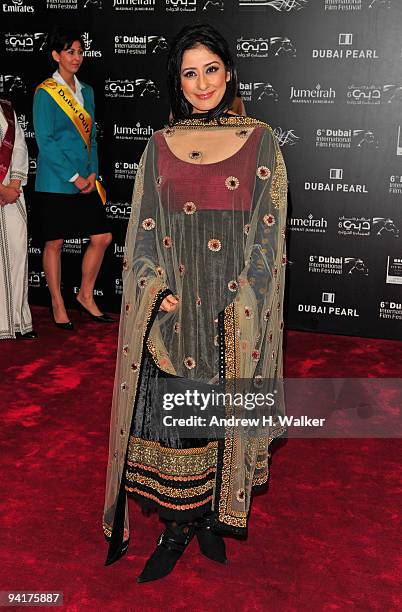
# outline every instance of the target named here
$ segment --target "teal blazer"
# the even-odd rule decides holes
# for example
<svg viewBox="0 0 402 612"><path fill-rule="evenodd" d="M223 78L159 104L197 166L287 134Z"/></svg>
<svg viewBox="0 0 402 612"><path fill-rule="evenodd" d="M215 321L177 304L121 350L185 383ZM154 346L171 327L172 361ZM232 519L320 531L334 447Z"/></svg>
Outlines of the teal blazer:
<svg viewBox="0 0 402 612"><path fill-rule="evenodd" d="M33 117L36 140L39 148L35 187L36 191L43 192L74 194L80 191L68 180L77 173L85 178L94 171L98 176L98 163L95 120L94 93L92 87L81 82L85 110L90 114L92 119L91 142L91 152L89 158L86 146L81 136L71 120L47 92L42 89L37 90L34 96Z"/></svg>

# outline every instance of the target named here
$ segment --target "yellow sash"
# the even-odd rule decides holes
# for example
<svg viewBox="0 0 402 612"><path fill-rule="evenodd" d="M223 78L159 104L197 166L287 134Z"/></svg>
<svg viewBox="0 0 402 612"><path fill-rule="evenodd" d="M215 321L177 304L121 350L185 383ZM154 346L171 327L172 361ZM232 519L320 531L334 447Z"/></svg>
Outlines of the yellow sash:
<svg viewBox="0 0 402 612"><path fill-rule="evenodd" d="M49 78L42 82L35 90L43 89L50 95L71 120L85 143L88 152L88 156L90 155L91 139L92 119L89 113L79 103L65 86L58 83L54 78ZM100 181L96 180L96 188L104 205L106 202L106 193L104 188Z"/></svg>

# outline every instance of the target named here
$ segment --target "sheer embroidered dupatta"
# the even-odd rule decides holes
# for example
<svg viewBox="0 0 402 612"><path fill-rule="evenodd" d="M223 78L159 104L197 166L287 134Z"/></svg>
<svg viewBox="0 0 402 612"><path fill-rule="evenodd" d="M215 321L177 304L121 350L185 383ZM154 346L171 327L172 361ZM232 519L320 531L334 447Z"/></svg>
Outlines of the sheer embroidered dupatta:
<svg viewBox="0 0 402 612"><path fill-rule="evenodd" d="M192 333L182 309L168 315L157 316L161 301L172 291L180 297L181 305L186 304L182 280L179 272L185 235L183 223L177 221L177 207L166 208L166 198L163 191L163 177L159 176L157 145L154 136L148 144L139 165L133 196L132 212L127 231L123 277L123 294L117 363L112 411L104 522L104 533L113 540L109 550L108 563L114 562L124 552L129 535L126 496L123 484L128 440L142 362L145 343L160 368L170 373L195 379L197 369L188 364L183 368L186 357L185 334ZM263 133L255 153L256 164L253 170L251 204L243 215L240 231L241 247L230 253L234 269L241 270L236 282L236 292L229 293L225 303L219 303L211 291L209 308L219 319L219 335L220 369L226 379L252 379L256 376L276 380L282 377L282 302L284 281L286 202L287 181L285 168L279 146L269 127L253 119L233 117L225 120L222 125L202 125L202 128L222 130L223 137L226 129L262 127ZM241 533L246 529L252 487L266 483L268 476L268 447L271 440L283 432L279 429L265 427L249 436L245 431L228 429L224 440L219 442L218 461L214 497L214 508L217 527ZM198 121L186 120L178 129L198 130L201 126ZM214 210L205 213L207 227L214 226ZM182 326L182 341L171 340L178 325ZM217 276L214 281L228 284L228 279ZM189 223L190 216L183 215L184 223ZM210 352L210 340L204 351ZM204 346L197 348L202 356ZM188 244L189 254L194 246Z"/></svg>

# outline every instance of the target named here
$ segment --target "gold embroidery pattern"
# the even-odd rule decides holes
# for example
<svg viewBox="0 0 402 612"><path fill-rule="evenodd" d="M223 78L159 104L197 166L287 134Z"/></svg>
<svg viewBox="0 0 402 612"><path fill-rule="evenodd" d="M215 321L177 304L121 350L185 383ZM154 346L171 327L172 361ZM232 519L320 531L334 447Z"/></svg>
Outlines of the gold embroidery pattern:
<svg viewBox="0 0 402 612"><path fill-rule="evenodd" d="M133 474L129 472L126 475L126 480L134 484L135 483L149 487L161 495L165 495L174 498L189 498L204 494L205 493L212 490L214 486L214 481L213 479L201 485L187 488L178 488L166 486L154 479L137 473Z"/></svg>
<svg viewBox="0 0 402 612"><path fill-rule="evenodd" d="M149 493L136 488L126 487L126 491L139 494L153 500L162 506L177 510L187 510L191 509L205 505L212 500L212 495L199 502L196 502L191 504L181 505L183 504L177 505L165 502L161 500L156 496Z"/></svg>
<svg viewBox="0 0 402 612"><path fill-rule="evenodd" d="M247 523L247 513L234 511L231 506L231 494L233 490L233 474L235 467L233 464L233 460L237 455L238 436L233 428L227 428L225 434L225 442L223 455L222 479L219 500L218 516L221 523L236 527L245 528ZM239 355L239 349L236 331L239 327L239 323L237 313L233 303L225 309L224 320L225 348L225 376L227 380L233 380L240 377L239 365L237 355Z"/></svg>
<svg viewBox="0 0 402 612"><path fill-rule="evenodd" d="M270 193L271 197L273 203L275 208L280 208L286 205L287 189L287 178L286 167L281 153L278 147L276 154L276 165L274 175L272 181Z"/></svg>
<svg viewBox="0 0 402 612"><path fill-rule="evenodd" d="M215 469L217 458L217 441L210 441L205 447L182 449L178 449L162 447L158 442L154 441L144 440L140 438L131 436L129 442L128 459L130 462L139 464L147 468L155 468L163 474L172 476L197 475L202 474L211 468Z"/></svg>
<svg viewBox="0 0 402 612"><path fill-rule="evenodd" d="M140 468L154 473L166 480L185 482L191 480L199 480L203 479L208 475L215 472L215 467L210 467L204 472L200 474L191 474L186 476L170 475L163 473L157 468L146 466L128 461L127 464L131 467L136 468Z"/></svg>

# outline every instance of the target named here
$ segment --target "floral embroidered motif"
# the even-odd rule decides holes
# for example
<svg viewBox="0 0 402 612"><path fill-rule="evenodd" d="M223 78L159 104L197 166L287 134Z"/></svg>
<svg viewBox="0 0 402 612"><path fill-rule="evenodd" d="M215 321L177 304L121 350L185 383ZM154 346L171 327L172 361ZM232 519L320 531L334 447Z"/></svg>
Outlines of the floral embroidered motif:
<svg viewBox="0 0 402 612"><path fill-rule="evenodd" d="M275 223L275 218L272 214L268 214L263 217L263 221L266 226L269 227L273 226Z"/></svg>
<svg viewBox="0 0 402 612"><path fill-rule="evenodd" d="M124 383L121 383L121 389L122 391L126 391L127 387L127 383L126 382L122 382Z"/></svg>
<svg viewBox="0 0 402 612"><path fill-rule="evenodd" d="M284 227L281 231L281 234L284 239L286 236L286 230Z"/></svg>
<svg viewBox="0 0 402 612"><path fill-rule="evenodd" d="M253 315L253 313L252 308L251 308L247 306L244 309L245 316L247 319L251 319Z"/></svg>
<svg viewBox="0 0 402 612"><path fill-rule="evenodd" d="M239 186L240 183L238 178L233 176L230 176L226 178L225 183L226 187L230 190L236 190Z"/></svg>
<svg viewBox="0 0 402 612"><path fill-rule="evenodd" d="M179 264L179 265L178 269L181 276L184 274L185 270L185 266L183 264Z"/></svg>
<svg viewBox="0 0 402 612"><path fill-rule="evenodd" d="M194 214L196 212L197 208L194 202L189 201L184 204L183 209L185 213L185 214L190 215Z"/></svg>
<svg viewBox="0 0 402 612"><path fill-rule="evenodd" d="M234 280L230 280L228 284L228 287L231 292L236 292L238 288L238 283Z"/></svg>
<svg viewBox="0 0 402 612"><path fill-rule="evenodd" d="M179 322L177 322L174 324L174 328L173 328L175 333L179 333L179 332L181 328L181 326Z"/></svg>
<svg viewBox="0 0 402 612"><path fill-rule="evenodd" d="M156 179L156 185L159 187L162 183L163 178L162 176L158 176Z"/></svg>
<svg viewBox="0 0 402 612"><path fill-rule="evenodd" d="M141 289L145 287L147 283L147 281L146 277L140 277L138 281L137 282L138 285Z"/></svg>
<svg viewBox="0 0 402 612"><path fill-rule="evenodd" d="M273 275L275 279L277 276L278 270L276 266L273 270Z"/></svg>
<svg viewBox="0 0 402 612"><path fill-rule="evenodd" d="M164 269L162 267L158 266L155 269L157 275L161 277L164 273Z"/></svg>
<svg viewBox="0 0 402 612"><path fill-rule="evenodd" d="M217 239L210 239L208 242L208 248L212 251L216 252L221 250L221 241Z"/></svg>
<svg viewBox="0 0 402 612"><path fill-rule="evenodd" d="M136 362L133 362L131 365L131 370L135 372L136 371L138 370L139 366L140 365Z"/></svg>
<svg viewBox="0 0 402 612"><path fill-rule="evenodd" d="M260 357L260 351L258 350L254 350L252 353L252 358L254 361L258 361Z"/></svg>
<svg viewBox="0 0 402 612"><path fill-rule="evenodd" d="M198 295L195 301L196 306L200 306L202 302L201 298Z"/></svg>
<svg viewBox="0 0 402 612"><path fill-rule="evenodd" d="M170 127L166 127L163 131L163 136L164 134L165 138L168 138L174 135L175 131L174 128Z"/></svg>
<svg viewBox="0 0 402 612"><path fill-rule="evenodd" d="M131 308L131 304L129 303L128 302L125 306L125 310L127 314L129 312Z"/></svg>
<svg viewBox="0 0 402 612"><path fill-rule="evenodd" d="M154 219L150 218L146 218L142 223L142 227L146 230L148 231L154 229L156 224L155 223Z"/></svg>
<svg viewBox="0 0 402 612"><path fill-rule="evenodd" d="M265 166L261 166L257 168L257 172L256 173L258 177L262 180L267 180L271 176L271 172L269 168Z"/></svg>
<svg viewBox="0 0 402 612"><path fill-rule="evenodd" d="M166 248L171 248L172 244L172 240L170 236L165 236L163 239L163 246Z"/></svg>
<svg viewBox="0 0 402 612"><path fill-rule="evenodd" d="M248 235L250 230L250 224L246 224L246 226L245 224L243 230L246 235Z"/></svg>
<svg viewBox="0 0 402 612"><path fill-rule="evenodd" d="M244 501L245 497L245 490L242 488L236 492L236 499L240 502Z"/></svg>
<svg viewBox="0 0 402 612"><path fill-rule="evenodd" d="M288 262L286 255L285 254L282 258L282 265L284 265L285 266Z"/></svg>
<svg viewBox="0 0 402 612"><path fill-rule="evenodd" d="M249 133L249 131L245 129L241 129L237 131L236 130L235 135L238 137L242 139L244 139L248 137Z"/></svg>
<svg viewBox="0 0 402 612"><path fill-rule="evenodd" d="M261 388L263 385L263 379L261 375L256 375L254 378L254 386L257 388Z"/></svg>
<svg viewBox="0 0 402 612"><path fill-rule="evenodd" d="M127 259L123 259L123 266L122 264L123 270L127 270L128 268L128 261Z"/></svg>
<svg viewBox="0 0 402 612"><path fill-rule="evenodd" d="M196 363L194 359L191 357L189 356L184 358L183 362L186 368L187 367L189 369L194 369L196 365Z"/></svg>
<svg viewBox="0 0 402 612"><path fill-rule="evenodd" d="M124 345L122 351L123 355L127 355L129 351L129 347L126 343L126 345Z"/></svg>
<svg viewBox="0 0 402 612"><path fill-rule="evenodd" d="M268 308L264 313L264 320L267 321L269 320L270 316L270 311Z"/></svg>

